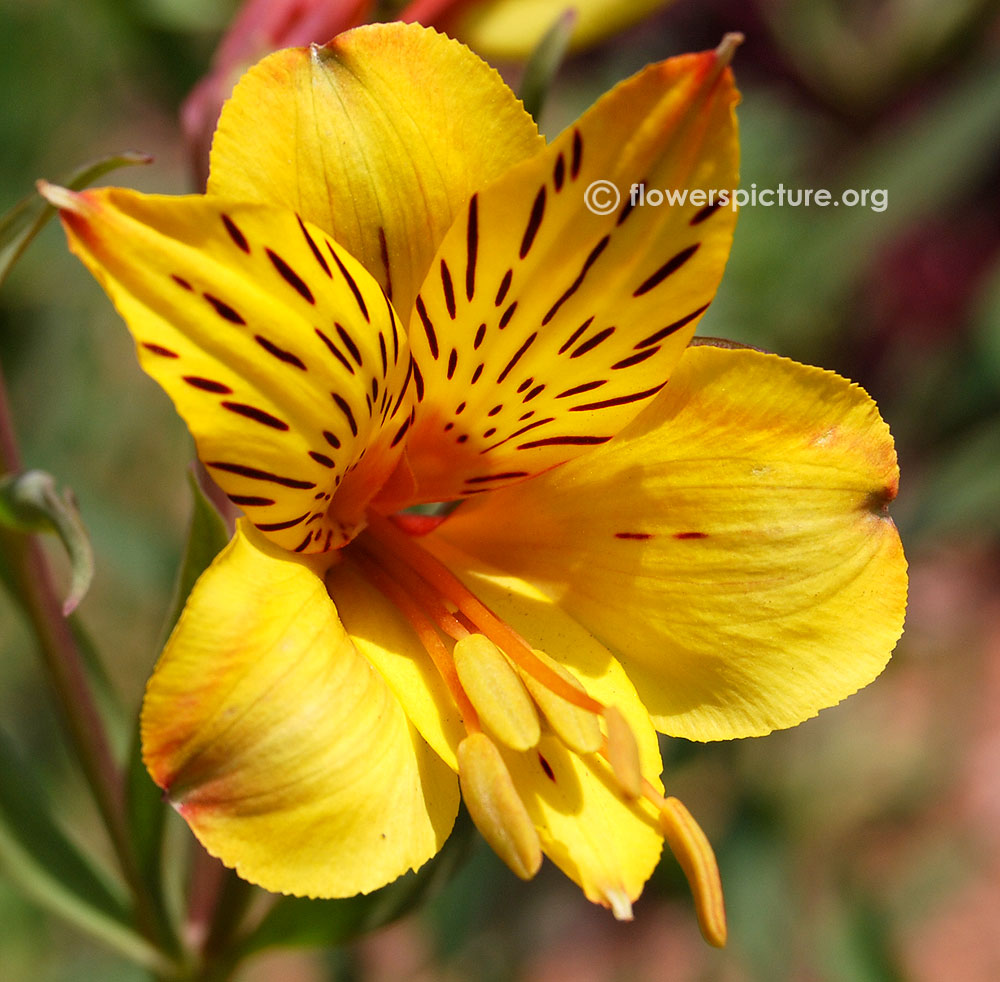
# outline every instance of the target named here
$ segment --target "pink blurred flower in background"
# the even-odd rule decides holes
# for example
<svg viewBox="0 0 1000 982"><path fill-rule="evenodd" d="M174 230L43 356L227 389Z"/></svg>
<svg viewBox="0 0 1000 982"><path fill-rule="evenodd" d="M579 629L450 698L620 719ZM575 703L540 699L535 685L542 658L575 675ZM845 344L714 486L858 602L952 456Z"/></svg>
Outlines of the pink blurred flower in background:
<svg viewBox="0 0 1000 982"><path fill-rule="evenodd" d="M181 124L197 186L202 189L207 181L210 145L222 105L245 70L276 49L324 42L350 28L375 20L392 19L390 7L402 8L395 13L396 20L436 27L464 42L484 56L517 60L527 58L549 27L570 7L577 14L570 45L575 49L585 47L619 31L668 4L672 0L414 0L408 4L388 4L370 0L246 0L217 49L209 75L200 81L181 107Z"/></svg>

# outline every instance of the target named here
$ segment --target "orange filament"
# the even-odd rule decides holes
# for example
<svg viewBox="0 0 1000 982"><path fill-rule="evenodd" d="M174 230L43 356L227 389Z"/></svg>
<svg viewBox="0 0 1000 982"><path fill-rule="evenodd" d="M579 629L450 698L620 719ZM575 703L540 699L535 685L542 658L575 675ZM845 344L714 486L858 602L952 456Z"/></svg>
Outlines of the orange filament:
<svg viewBox="0 0 1000 982"><path fill-rule="evenodd" d="M366 553L358 550L351 550L351 559L361 570L364 575L400 612L412 627L446 685L458 708L466 729L470 733L480 732L478 715L460 682L454 664L444 643L433 625L419 605L404 588Z"/></svg>
<svg viewBox="0 0 1000 982"><path fill-rule="evenodd" d="M380 543L375 540L363 540L356 543L356 548L368 556L370 560L380 567L390 570L392 578L415 600L446 635L457 641L475 632L474 627L470 628L456 616L456 612L449 610L441 596L409 566L394 561L395 557Z"/></svg>
<svg viewBox="0 0 1000 982"><path fill-rule="evenodd" d="M573 705L599 715L605 711L602 704L570 684L555 671L538 658L524 639L491 611L445 566L384 517L370 513L368 529L356 541L373 547L384 560L401 560L415 571L421 579L468 618L477 633L482 633L503 651L519 667L551 691Z"/></svg>

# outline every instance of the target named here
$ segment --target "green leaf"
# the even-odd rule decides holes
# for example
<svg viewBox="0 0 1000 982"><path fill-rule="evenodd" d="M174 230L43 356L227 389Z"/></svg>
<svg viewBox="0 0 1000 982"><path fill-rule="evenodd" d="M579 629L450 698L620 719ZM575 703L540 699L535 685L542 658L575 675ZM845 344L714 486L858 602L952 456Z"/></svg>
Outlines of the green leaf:
<svg viewBox="0 0 1000 982"><path fill-rule="evenodd" d="M465 861L476 838L474 826L463 811L441 852L418 871L409 873L383 888L370 894L335 900L314 900L292 897L280 897L266 916L240 947L239 957L246 957L271 947L337 947L386 925L412 911L447 883Z"/></svg>
<svg viewBox="0 0 1000 982"><path fill-rule="evenodd" d="M40 905L89 933L132 960L151 968L163 968L164 958L132 929L128 906L114 882L69 839L53 818L50 806L31 769L4 732L0 729L0 867L23 892Z"/></svg>
<svg viewBox="0 0 1000 982"><path fill-rule="evenodd" d="M10 475L0 478L0 522L12 530L29 533L54 531L62 541L70 560L71 568L71 581L69 591L62 608L63 615L67 616L74 611L86 593L92 580L94 571L94 558L89 538L81 520L72 491L65 489L60 493L52 476L39 470L29 470L17 475Z"/></svg>
<svg viewBox="0 0 1000 982"><path fill-rule="evenodd" d="M564 60L577 19L577 11L570 7L560 14L536 46L525 67L520 94L525 109L537 122L554 79Z"/></svg>
<svg viewBox="0 0 1000 982"><path fill-rule="evenodd" d="M55 209L34 192L22 200L0 218L0 287L5 280L11 268L33 239L55 213ZM78 191L119 167L150 163L153 159L149 155L131 151L127 151L100 159L77 170L57 183Z"/></svg>

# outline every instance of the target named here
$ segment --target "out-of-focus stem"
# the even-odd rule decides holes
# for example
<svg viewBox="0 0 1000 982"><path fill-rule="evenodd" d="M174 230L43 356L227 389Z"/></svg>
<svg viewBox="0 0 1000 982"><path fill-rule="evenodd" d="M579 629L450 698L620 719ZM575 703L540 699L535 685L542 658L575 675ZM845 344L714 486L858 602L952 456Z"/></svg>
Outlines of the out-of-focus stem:
<svg viewBox="0 0 1000 982"><path fill-rule="evenodd" d="M0 549L8 565L15 594L34 630L58 713L104 823L125 880L132 894L138 926L144 935L156 944L165 943L155 912L155 907L145 888L130 842L126 819L123 776L113 757L104 725L92 696L77 643L64 616L46 558L35 537L0 528ZM20 472L21 460L9 410L3 374L0 369L0 474Z"/></svg>

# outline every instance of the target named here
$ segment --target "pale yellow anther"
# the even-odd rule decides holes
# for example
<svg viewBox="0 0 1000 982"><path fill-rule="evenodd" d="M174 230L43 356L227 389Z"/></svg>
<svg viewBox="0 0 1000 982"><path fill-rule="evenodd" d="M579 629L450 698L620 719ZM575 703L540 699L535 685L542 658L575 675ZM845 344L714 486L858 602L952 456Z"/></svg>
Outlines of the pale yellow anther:
<svg viewBox="0 0 1000 982"><path fill-rule="evenodd" d="M597 752L603 743L598 718L594 713L571 704L530 675L523 674L522 678L535 701L544 714L552 729L566 746L578 753L583 754ZM584 693L584 687L570 672L542 651L534 650L535 655L576 689Z"/></svg>
<svg viewBox="0 0 1000 982"><path fill-rule="evenodd" d="M526 880L532 878L539 869L542 858L540 839L496 745L484 733L472 733L460 743L457 754L462 795L472 819L488 844L519 877Z"/></svg>
<svg viewBox="0 0 1000 982"><path fill-rule="evenodd" d="M617 781L624 795L629 798L636 799L640 796L642 789L642 775L637 741L629 725L619 710L613 706L604 708L604 717L607 727L607 758Z"/></svg>
<svg viewBox="0 0 1000 982"><path fill-rule="evenodd" d="M701 932L708 943L719 948L726 946L727 926L721 881L714 852L705 834L685 806L675 797L667 797L660 810L660 824L666 840L686 876L692 893Z"/></svg>
<svg viewBox="0 0 1000 982"><path fill-rule="evenodd" d="M480 721L500 742L514 750L525 751L537 745L541 734L539 719L533 701L517 673L497 646L481 634L471 634L455 643L453 655L455 666L462 686L480 717Z"/></svg>

